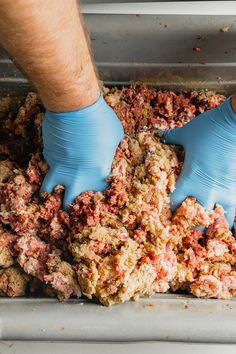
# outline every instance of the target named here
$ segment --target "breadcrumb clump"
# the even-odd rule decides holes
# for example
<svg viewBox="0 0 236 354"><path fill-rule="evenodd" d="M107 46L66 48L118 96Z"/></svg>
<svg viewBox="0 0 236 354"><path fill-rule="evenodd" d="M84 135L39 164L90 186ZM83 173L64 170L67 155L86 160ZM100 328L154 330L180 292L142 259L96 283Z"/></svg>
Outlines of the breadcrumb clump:
<svg viewBox="0 0 236 354"><path fill-rule="evenodd" d="M188 292L198 297L229 298L236 294L236 239L229 229L222 206L216 205L214 210L206 210L192 197L186 199L173 215L169 205L169 193L173 191L183 163L184 155L180 147L164 145L152 129L171 129L180 127L205 110L215 108L224 101L225 97L210 91L193 91L176 94L170 91L161 91L141 85L135 87L104 89L106 100L115 111L123 124L126 135L117 150L109 178L110 186L104 193L89 191L78 196L67 212L62 210L63 186L57 186L52 194L44 193L40 197L39 190L48 168L42 157L41 124L43 117L43 107L36 95L31 92L24 102L15 100L13 110L9 97L0 104L1 135L0 160L0 293L4 296L21 296L38 291L46 296L56 296L62 301L82 294L90 298L96 298L106 306L158 292ZM204 232L198 228L205 228Z"/></svg>
<svg viewBox="0 0 236 354"><path fill-rule="evenodd" d="M6 269L1 269L0 272L0 293L2 296L17 297L25 295L26 285L27 287L27 282L29 278L20 268L16 266L13 266Z"/></svg>
<svg viewBox="0 0 236 354"><path fill-rule="evenodd" d="M60 259L60 253L54 252L49 255L47 262L47 266L49 274L44 276L44 281L51 284L52 288L56 290L58 294L58 298L61 300L68 300L72 295L79 297L81 296L80 286L79 285L76 278L76 274L71 264Z"/></svg>

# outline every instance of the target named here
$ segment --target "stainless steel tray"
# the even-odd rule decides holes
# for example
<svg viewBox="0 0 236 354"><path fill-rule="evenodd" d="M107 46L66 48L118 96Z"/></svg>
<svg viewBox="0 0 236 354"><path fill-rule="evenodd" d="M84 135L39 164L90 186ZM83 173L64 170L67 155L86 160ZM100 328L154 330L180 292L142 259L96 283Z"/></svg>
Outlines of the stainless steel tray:
<svg viewBox="0 0 236 354"><path fill-rule="evenodd" d="M102 80L108 85L120 85L140 80L159 87L177 90L206 88L218 90L229 94L236 90L236 1L227 1L203 2L183 2L177 5L165 2L148 4L128 4L84 5L83 9L89 29L96 60ZM175 295L157 295L150 299L141 299L136 303L131 302L108 308L83 300L74 301L64 304L52 299L0 299L0 338L9 342L0 343L0 352L7 353L15 346L17 354L23 352L25 347L24 341L80 341L78 348L84 352L125 352L123 346L138 353L145 350L153 352L159 349L165 354L173 350L183 353L222 353L236 353L236 301L203 300ZM29 90L31 85L16 68L4 52L0 49L0 94L20 94ZM229 26L229 31L225 33L220 32L220 28ZM193 47L201 47L201 52L195 53ZM167 342L178 342L178 344L167 344ZM48 348L42 347L46 354ZM123 343L131 343L128 347ZM71 345L70 352L74 350Z"/></svg>
<svg viewBox="0 0 236 354"><path fill-rule="evenodd" d="M108 308L83 300L70 301L64 304L52 299L0 299L0 348L1 354L38 354L43 352L47 354L77 353L116 354L131 353L142 354L146 352L152 354L156 353L169 354L173 351L177 354L234 354L236 350L236 328L235 324L236 312L236 301L202 300L183 296L162 294L149 298L142 298L137 303L129 302Z"/></svg>
<svg viewBox="0 0 236 354"><path fill-rule="evenodd" d="M29 342L19 341L5 341L0 343L0 349L2 354L24 354L28 353L33 354L42 354L40 353L49 354L63 354L67 353L72 354L76 354L80 353L85 354L125 354L130 353L141 354L145 353L152 354L173 354L171 353L180 354L235 354L235 346L228 344L209 344L166 342L126 342L101 343L93 342L66 342L62 341L58 342L27 341Z"/></svg>
<svg viewBox="0 0 236 354"><path fill-rule="evenodd" d="M236 301L210 300L204 300L183 296L168 294L162 294L149 298L142 298L137 302L128 302L108 308L85 300L71 300L67 303L60 303L56 300L50 299L0 299L1 338L5 340L50 340L55 341L62 340L94 342L135 342L158 341L208 343L236 344Z"/></svg>
<svg viewBox="0 0 236 354"><path fill-rule="evenodd" d="M83 6L83 10L89 30L92 44L101 78L105 84L114 85L121 85L136 81L145 81L153 85L157 85L161 88L174 89L174 90L207 88L229 93L236 91L236 1L193 1L191 2L167 2L107 4L88 4ZM5 53L0 50L0 65L1 70L0 83L5 92L24 90L28 89L27 81L7 57ZM224 27L229 27L229 32L223 33L219 30ZM199 54L193 50L194 47L201 47Z"/></svg>

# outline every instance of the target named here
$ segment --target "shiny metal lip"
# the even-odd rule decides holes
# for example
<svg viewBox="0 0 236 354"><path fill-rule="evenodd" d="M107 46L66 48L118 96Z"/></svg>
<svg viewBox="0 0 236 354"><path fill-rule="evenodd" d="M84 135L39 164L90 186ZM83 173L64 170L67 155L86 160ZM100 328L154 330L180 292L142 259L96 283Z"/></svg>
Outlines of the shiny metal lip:
<svg viewBox="0 0 236 354"><path fill-rule="evenodd" d="M89 30L96 61L101 79L108 85L126 85L132 82L145 82L161 89L184 90L205 88L212 89L229 94L236 90L236 1L217 1L217 6L211 1L195 2L165 2L126 4L83 4L83 10ZM169 294L157 294L150 298L142 298L137 302L129 302L106 308L96 303L82 299L61 303L54 299L42 298L24 298L16 299L0 298L0 339L11 341L56 341L102 343L134 343L139 346L143 343L171 343L176 354L176 343L208 343L232 346L232 353L236 351L236 300L227 301L210 299L206 300L186 296ZM33 88L29 82L19 71L8 57L4 51L0 49L0 95L10 94L21 95ZM229 25L229 33L221 33L220 28ZM193 47L201 47L199 54L194 52ZM97 344L95 350L99 350Z"/></svg>
<svg viewBox="0 0 236 354"><path fill-rule="evenodd" d="M217 6L210 1L186 1L178 2L174 1L166 2L160 2L155 2L131 3L112 3L86 4L82 5L82 10L84 14L105 14L120 15L124 14L147 15L214 15L236 15L236 1L221 1L217 2Z"/></svg>
<svg viewBox="0 0 236 354"><path fill-rule="evenodd" d="M0 299L0 339L5 340L35 340L104 342L141 342L158 341L196 343L213 343L236 344L236 300L229 300L197 299L189 296L169 294L158 294L150 298L141 298L136 302L128 302L108 308L84 299L72 300L66 303L61 303L54 299Z"/></svg>

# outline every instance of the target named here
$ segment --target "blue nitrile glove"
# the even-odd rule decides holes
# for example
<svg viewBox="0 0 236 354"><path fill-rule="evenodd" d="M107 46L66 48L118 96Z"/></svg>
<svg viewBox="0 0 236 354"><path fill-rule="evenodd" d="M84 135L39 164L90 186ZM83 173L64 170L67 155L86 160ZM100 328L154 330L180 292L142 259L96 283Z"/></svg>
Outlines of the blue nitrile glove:
<svg viewBox="0 0 236 354"><path fill-rule="evenodd" d="M171 194L171 206L173 210L185 199L189 196L194 196L207 209L213 209L215 203L219 203L224 207L230 228L232 227L235 213L236 199L236 114L231 108L230 97L225 102L215 109L205 112L183 127L169 131L165 131L162 140L170 144L178 144L183 146L185 150L185 158L183 168L180 177L177 182L175 191Z"/></svg>
<svg viewBox="0 0 236 354"><path fill-rule="evenodd" d="M124 135L123 127L115 113L107 104L101 94L99 99L92 105L83 109L62 113L46 112L42 127L43 143L44 147L43 154L49 166L49 170L44 180L41 191L52 192L54 187L59 184L65 186L64 207L73 202L76 197L83 192L88 190L101 191L107 188L107 183L106 179L110 172L113 159L117 148Z"/></svg>

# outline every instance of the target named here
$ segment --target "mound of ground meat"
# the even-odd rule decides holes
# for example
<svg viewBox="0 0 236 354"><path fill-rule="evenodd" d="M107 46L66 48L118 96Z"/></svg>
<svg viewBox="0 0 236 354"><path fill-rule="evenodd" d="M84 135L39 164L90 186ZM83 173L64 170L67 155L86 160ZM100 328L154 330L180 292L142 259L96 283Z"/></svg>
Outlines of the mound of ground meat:
<svg viewBox="0 0 236 354"><path fill-rule="evenodd" d="M223 208L217 204L214 210L206 210L192 197L187 198L172 216L169 205L169 194L174 188L183 163L184 155L180 147L167 145L160 142L159 137L152 132L153 128L170 129L182 126L204 110L215 108L224 101L225 97L210 91L176 93L148 88L145 84L134 87L104 89L105 98L120 118L127 134L117 150L109 178L110 186L104 193L89 191L79 195L67 212L62 210L63 186L57 186L52 194L39 195L39 190L47 170L47 165L42 157L41 124L43 117L43 108L36 94L30 92L25 100L5 98L0 105L0 158L0 293L4 296L20 296L40 293L49 296L56 296L62 301L74 296L79 297L81 293L89 298L96 298L106 306L158 292L188 292L198 297L227 298L236 295L236 240L228 227Z"/></svg>

